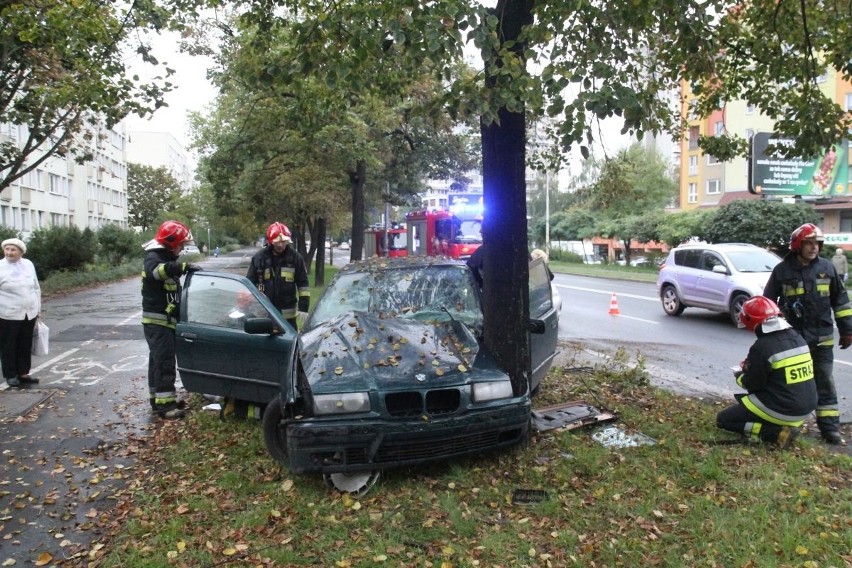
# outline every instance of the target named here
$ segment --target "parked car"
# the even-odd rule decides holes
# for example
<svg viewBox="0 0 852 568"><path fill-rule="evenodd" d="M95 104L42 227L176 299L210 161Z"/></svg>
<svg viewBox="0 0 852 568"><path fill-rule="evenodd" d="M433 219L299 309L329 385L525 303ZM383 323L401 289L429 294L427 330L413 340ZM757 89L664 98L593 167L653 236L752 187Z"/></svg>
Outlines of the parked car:
<svg viewBox="0 0 852 568"><path fill-rule="evenodd" d="M187 390L266 404L263 420L264 439L271 456L297 474L320 473L336 488L358 494L368 491L382 469L438 461L509 447L525 441L530 433L530 395L546 374L555 356L558 322L551 295L550 279L542 259L530 262L530 328L539 332L531 340L532 376L526 394L514 394L509 376L481 343L484 323L480 292L466 263L444 258L412 257L373 259L348 265L339 271L319 299L299 335L244 276L204 271L191 274L184 289L177 332L177 359L183 385Z"/></svg>
<svg viewBox="0 0 852 568"><path fill-rule="evenodd" d="M341 242L338 248L341 250L350 250L350 244L348 241L344 241L342 242Z"/></svg>
<svg viewBox="0 0 852 568"><path fill-rule="evenodd" d="M657 286L664 311L671 316L678 316L688 307L697 307L728 314L735 325L738 324L738 316L744 302L752 296L761 294L774 267L781 259L776 254L754 245L729 243L725 244L689 244L672 249L660 269Z"/></svg>
<svg viewBox="0 0 852 568"><path fill-rule="evenodd" d="M189 245L185 245L182 251L182 254L200 254L200 250L199 250L198 246L197 246L193 244L187 244Z"/></svg>

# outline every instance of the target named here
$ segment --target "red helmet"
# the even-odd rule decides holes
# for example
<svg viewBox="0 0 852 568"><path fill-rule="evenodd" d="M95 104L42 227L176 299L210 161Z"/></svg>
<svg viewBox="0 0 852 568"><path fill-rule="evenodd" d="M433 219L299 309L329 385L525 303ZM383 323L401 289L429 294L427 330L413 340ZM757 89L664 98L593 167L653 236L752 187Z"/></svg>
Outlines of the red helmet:
<svg viewBox="0 0 852 568"><path fill-rule="evenodd" d="M275 242L281 241L288 243L292 242L291 233L287 226L279 222L273 222L268 228L266 232L266 239L269 244L273 244Z"/></svg>
<svg viewBox="0 0 852 568"><path fill-rule="evenodd" d="M177 221L170 220L162 223L158 229L155 238L157 242L173 252L177 252L186 242L193 240L192 234L187 226Z"/></svg>
<svg viewBox="0 0 852 568"><path fill-rule="evenodd" d="M806 223L798 228L791 234L789 246L790 250L797 253L801 248L802 242L806 239L812 238L816 240L817 244L821 248L824 241L824 234L817 226L811 223Z"/></svg>
<svg viewBox="0 0 852 568"><path fill-rule="evenodd" d="M744 303L739 315L739 322L741 326L753 332L757 326L772 318L779 317L780 311L775 302L763 296L754 296Z"/></svg>

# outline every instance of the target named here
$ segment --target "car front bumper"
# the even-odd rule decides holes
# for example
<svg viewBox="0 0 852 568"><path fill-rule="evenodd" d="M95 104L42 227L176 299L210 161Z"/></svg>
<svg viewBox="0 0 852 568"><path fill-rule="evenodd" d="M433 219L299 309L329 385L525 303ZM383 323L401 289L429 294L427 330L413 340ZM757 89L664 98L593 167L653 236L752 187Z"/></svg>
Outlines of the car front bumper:
<svg viewBox="0 0 852 568"><path fill-rule="evenodd" d="M461 416L442 417L435 420L420 419L400 421L351 419L319 419L313 418L289 421L286 427L287 449L290 468L293 473L347 473L442 461L518 445L528 439L531 417L529 399L520 402L469 412Z"/></svg>

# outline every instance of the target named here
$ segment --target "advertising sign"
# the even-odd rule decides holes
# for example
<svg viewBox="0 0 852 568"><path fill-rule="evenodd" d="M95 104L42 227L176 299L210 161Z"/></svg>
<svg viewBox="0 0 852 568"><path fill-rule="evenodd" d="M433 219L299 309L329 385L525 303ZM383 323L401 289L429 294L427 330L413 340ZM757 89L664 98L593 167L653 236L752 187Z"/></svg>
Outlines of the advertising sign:
<svg viewBox="0 0 852 568"><path fill-rule="evenodd" d="M449 203L449 211L461 218L469 219L481 217L483 213L483 193L448 193Z"/></svg>
<svg viewBox="0 0 852 568"><path fill-rule="evenodd" d="M752 157L749 189L751 193L768 195L820 197L830 197L838 195L852 195L848 177L849 163L848 139L835 145L819 156L811 159L790 159L767 154L767 146L793 146L792 140L775 137L772 133L756 133L752 139Z"/></svg>

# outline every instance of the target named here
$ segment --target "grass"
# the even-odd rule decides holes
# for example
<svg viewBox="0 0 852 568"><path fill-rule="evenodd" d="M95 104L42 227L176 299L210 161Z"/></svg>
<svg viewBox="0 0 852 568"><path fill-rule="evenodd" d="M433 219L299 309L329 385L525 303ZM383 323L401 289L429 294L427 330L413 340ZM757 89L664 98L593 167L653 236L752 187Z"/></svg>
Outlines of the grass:
<svg viewBox="0 0 852 568"><path fill-rule="evenodd" d="M611 278L634 281L647 282L656 282L659 271L657 267L636 267L624 266L616 264L603 264L595 265L579 263L569 263L552 260L549 264L552 271L556 273L574 274L585 276Z"/></svg>
<svg viewBox="0 0 852 568"><path fill-rule="evenodd" d="M152 438L125 492L118 497L103 539L85 554L90 567L207 566L453 567L638 566L781 566L813 568L848 565L852 549L852 458L828 453L822 445L806 436L789 452L762 445L716 445L714 440L728 438L714 428L714 415L722 407L653 389L642 367L627 367L624 356L592 369L570 366L552 369L533 405L542 406L579 398L620 413L622 428L651 436L657 444L616 450L593 441L588 430L539 432L525 448L428 467L387 471L370 493L358 500L328 489L319 476L294 476L271 460L264 447L259 422L220 421L217 414L193 410L185 421L165 423ZM550 500L528 505L512 504L511 495L517 488L547 490Z"/></svg>

